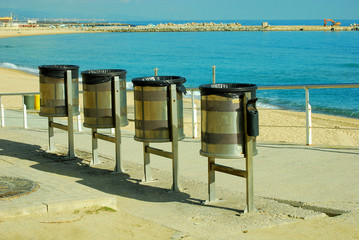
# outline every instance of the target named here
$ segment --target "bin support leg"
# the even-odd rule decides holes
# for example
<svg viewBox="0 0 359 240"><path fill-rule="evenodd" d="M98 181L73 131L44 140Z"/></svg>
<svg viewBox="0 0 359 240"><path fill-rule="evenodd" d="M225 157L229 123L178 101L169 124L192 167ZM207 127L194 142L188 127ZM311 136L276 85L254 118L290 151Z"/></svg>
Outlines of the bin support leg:
<svg viewBox="0 0 359 240"><path fill-rule="evenodd" d="M67 101L68 121L68 158L75 158L74 141L74 131L73 112L73 97L72 76L72 72L73 71L69 70L67 72Z"/></svg>
<svg viewBox="0 0 359 240"><path fill-rule="evenodd" d="M244 124L245 144L246 170L247 175L246 178L246 185L247 205L245 210L243 211L246 213L257 211L256 210L254 206L253 181L253 138L252 136L248 136L248 124L247 103L247 99L251 97L251 93L248 92L243 99L243 106L244 112L243 110L244 118Z"/></svg>
<svg viewBox="0 0 359 240"><path fill-rule="evenodd" d="M253 177L253 138L255 137L249 136L248 135L248 118L246 108L247 110L247 98L251 98L250 93L246 93L246 94L243 100L244 118L245 140L245 147L246 169L246 174L247 172L246 181L246 201L247 205L245 211L247 213L251 212L256 211L255 207L254 206L254 195L253 190L254 186Z"/></svg>
<svg viewBox="0 0 359 240"><path fill-rule="evenodd" d="M213 201L218 201L218 199L216 195L215 184L215 170L213 170L212 165L215 164L215 158L208 158L208 198L206 202L206 203L215 202Z"/></svg>
<svg viewBox="0 0 359 240"><path fill-rule="evenodd" d="M98 156L98 140L95 136L95 133L97 133L97 129L96 128L92 128L92 156L91 165L95 165L100 163Z"/></svg>
<svg viewBox="0 0 359 240"><path fill-rule="evenodd" d="M153 180L151 172L150 159L150 153L147 152L147 147L150 147L149 142L143 142L143 146L144 160L144 175L142 181L142 183L152 182Z"/></svg>
<svg viewBox="0 0 359 240"><path fill-rule="evenodd" d="M250 139L247 143L246 165L247 178L246 181L246 192L247 198L246 200L247 204L245 212L252 212L256 210L254 206L254 195L253 190L254 186L253 181L253 142L252 138L254 137L247 137Z"/></svg>
<svg viewBox="0 0 359 240"><path fill-rule="evenodd" d="M53 117L48 117L48 136L49 140L48 149L49 152L53 152L57 150L54 143L54 129L51 125L51 122L53 122Z"/></svg>
<svg viewBox="0 0 359 240"><path fill-rule="evenodd" d="M178 150L178 126L177 105L177 94L176 85L171 83L170 88L170 98L171 102L170 104L171 128L172 152L172 163L173 181L172 190L178 192L180 191L179 180L179 171Z"/></svg>
<svg viewBox="0 0 359 240"><path fill-rule="evenodd" d="M119 77L115 75L114 80L114 98L115 117L115 137L116 143L115 141L116 153L116 165L114 171L114 172L119 173L123 172L121 160L121 105L120 90Z"/></svg>

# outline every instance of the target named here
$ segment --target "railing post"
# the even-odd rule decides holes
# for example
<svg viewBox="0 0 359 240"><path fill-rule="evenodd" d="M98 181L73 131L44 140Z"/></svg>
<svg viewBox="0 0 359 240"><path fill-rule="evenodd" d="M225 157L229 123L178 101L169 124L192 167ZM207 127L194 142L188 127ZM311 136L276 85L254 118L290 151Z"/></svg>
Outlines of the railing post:
<svg viewBox="0 0 359 240"><path fill-rule="evenodd" d="M197 138L198 136L197 131L198 133L198 128L197 113L197 107L195 103L194 106L194 112L193 110L194 116L194 138Z"/></svg>
<svg viewBox="0 0 359 240"><path fill-rule="evenodd" d="M216 80L216 67L214 64L212 67L212 83L215 84Z"/></svg>
<svg viewBox="0 0 359 240"><path fill-rule="evenodd" d="M0 104L1 112L0 116L1 120L1 127L5 127L4 112L4 107L2 103L2 99L0 95Z"/></svg>
<svg viewBox="0 0 359 240"><path fill-rule="evenodd" d="M156 67L154 70L155 76L158 76L158 70L160 70Z"/></svg>
<svg viewBox="0 0 359 240"><path fill-rule="evenodd" d="M194 91L195 90L191 89L191 98L192 114L192 137L195 138L195 117L194 113L195 109L194 105L195 107L194 98Z"/></svg>
<svg viewBox="0 0 359 240"><path fill-rule="evenodd" d="M309 102L309 89L307 88L305 88L305 92L306 106L306 145L312 145L312 128L311 111L311 106Z"/></svg>
<svg viewBox="0 0 359 240"><path fill-rule="evenodd" d="M25 95L22 95L23 112L23 123L24 129L27 129L28 125L27 127L27 109L25 103Z"/></svg>
<svg viewBox="0 0 359 240"><path fill-rule="evenodd" d="M84 130L82 130L81 119L81 115L80 113L77 117L77 130L80 132Z"/></svg>
<svg viewBox="0 0 359 240"><path fill-rule="evenodd" d="M2 104L0 104L1 108L1 127L5 127L5 122L4 109L4 105Z"/></svg>

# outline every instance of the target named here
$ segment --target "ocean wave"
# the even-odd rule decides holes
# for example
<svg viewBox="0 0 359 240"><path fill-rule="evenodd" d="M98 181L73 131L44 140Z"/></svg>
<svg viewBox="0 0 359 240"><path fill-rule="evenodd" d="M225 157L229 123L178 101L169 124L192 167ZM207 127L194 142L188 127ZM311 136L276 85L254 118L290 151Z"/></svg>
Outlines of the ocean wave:
<svg viewBox="0 0 359 240"><path fill-rule="evenodd" d="M39 75L39 70L37 68L33 68L21 66L16 65L16 64L5 62L1 62L0 65L0 67L12 69L18 70L32 74L37 75Z"/></svg>
<svg viewBox="0 0 359 240"><path fill-rule="evenodd" d="M126 82L126 89L129 90L133 90L133 83L131 82Z"/></svg>
<svg viewBox="0 0 359 240"><path fill-rule="evenodd" d="M359 64L357 63L344 63L346 64L341 64L342 67L349 68L359 68Z"/></svg>

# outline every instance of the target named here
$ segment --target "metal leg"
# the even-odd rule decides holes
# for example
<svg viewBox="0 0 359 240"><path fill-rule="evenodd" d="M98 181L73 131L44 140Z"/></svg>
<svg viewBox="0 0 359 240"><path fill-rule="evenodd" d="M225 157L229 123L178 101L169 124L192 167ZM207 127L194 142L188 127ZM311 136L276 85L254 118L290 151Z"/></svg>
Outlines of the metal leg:
<svg viewBox="0 0 359 240"><path fill-rule="evenodd" d="M97 131L97 129L96 128L92 128L92 157L91 164L94 165L99 164L100 162L99 158L98 157L98 140L99 139L95 138L95 134Z"/></svg>
<svg viewBox="0 0 359 240"><path fill-rule="evenodd" d="M251 98L251 94L252 93L248 92L243 99L244 118L245 146L246 168L246 174L247 172L246 181L246 201L247 205L245 211L246 212L252 212L256 210L254 206L253 181L253 138L252 136L248 136L247 121L248 121L246 108L247 110L247 98Z"/></svg>
<svg viewBox="0 0 359 240"><path fill-rule="evenodd" d="M172 123L171 129L172 151L172 163L173 181L172 190L175 191L180 191L179 182L179 172L178 151L178 126L177 105L177 95L176 86L175 84L171 84L170 89L170 101L171 99L170 107L171 125Z"/></svg>
<svg viewBox="0 0 359 240"><path fill-rule="evenodd" d="M150 153L147 153L147 152L146 148L149 147L149 142L143 142L143 146L144 160L144 175L142 181L142 183L150 182L153 181L152 174L151 174L150 157Z"/></svg>
<svg viewBox="0 0 359 240"><path fill-rule="evenodd" d="M54 143L54 129L51 125L51 122L53 122L53 117L48 117L48 135L49 139L48 150L49 152L53 152L57 150Z"/></svg>
<svg viewBox="0 0 359 240"><path fill-rule="evenodd" d="M72 83L72 72L73 71L69 70L67 72L67 101L68 121L68 158L75 158L74 141L74 132L73 113L73 101L72 90L73 92Z"/></svg>
<svg viewBox="0 0 359 240"><path fill-rule="evenodd" d="M119 173L123 172L122 168L121 157L121 110L121 103L120 92L119 77L115 75L114 80L114 87L115 107L114 105L115 111L115 135L116 143L115 141L116 147L116 164L114 172Z"/></svg>
<svg viewBox="0 0 359 240"><path fill-rule="evenodd" d="M253 137L246 136L250 139L249 140L247 143L246 156L246 169L247 173L246 184L247 206L245 212L251 212L256 210L254 206L254 200L253 185L254 187L253 180Z"/></svg>
<svg viewBox="0 0 359 240"><path fill-rule="evenodd" d="M217 195L216 197L215 182L215 172L212 167L212 164L215 164L215 158L208 158L208 198L206 202L208 203L213 202L218 200Z"/></svg>

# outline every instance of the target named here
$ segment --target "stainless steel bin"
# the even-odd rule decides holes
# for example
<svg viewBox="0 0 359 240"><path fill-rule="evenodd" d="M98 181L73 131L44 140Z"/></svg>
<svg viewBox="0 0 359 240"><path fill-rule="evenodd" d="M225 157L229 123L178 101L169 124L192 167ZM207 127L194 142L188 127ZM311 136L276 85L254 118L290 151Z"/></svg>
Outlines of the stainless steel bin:
<svg viewBox="0 0 359 240"><path fill-rule="evenodd" d="M73 105L73 115L80 115L79 106L79 97L78 78L78 74L79 66L73 65L43 65L38 67L39 68L40 90L40 110L39 115L49 117L64 117L68 116L67 107L67 92L66 88L67 80L67 70L71 70L72 76L72 85L73 93L72 91Z"/></svg>
<svg viewBox="0 0 359 240"><path fill-rule="evenodd" d="M247 135L254 136L253 155L257 154L255 138L258 134L258 113L255 105L256 99L256 92L257 86L252 84L213 84L201 85L199 88L201 92L201 148L200 155L215 158L223 158L234 159L244 157L245 151L245 136L247 130ZM243 104L244 98L247 103ZM247 111L245 115L243 111ZM243 118L247 116L246 120ZM245 128L245 121L247 125Z"/></svg>
<svg viewBox="0 0 359 240"><path fill-rule="evenodd" d="M127 112L126 82L126 70L118 69L104 69L100 70L88 70L82 72L83 83L84 115L84 126L91 128L115 128L115 114L114 103L115 99L114 94L114 77L118 75L119 79L120 98L121 100L120 112L121 120L120 125L124 126L128 125Z"/></svg>
<svg viewBox="0 0 359 240"><path fill-rule="evenodd" d="M134 87L135 115L135 140L143 142L170 142L171 140L170 98L170 93L169 86L172 84L176 84L177 102L178 135L178 140L182 140L185 136L183 126L183 93L187 93L183 84L186 80L185 78L177 76L156 76L152 77L136 78L132 80Z"/></svg>

